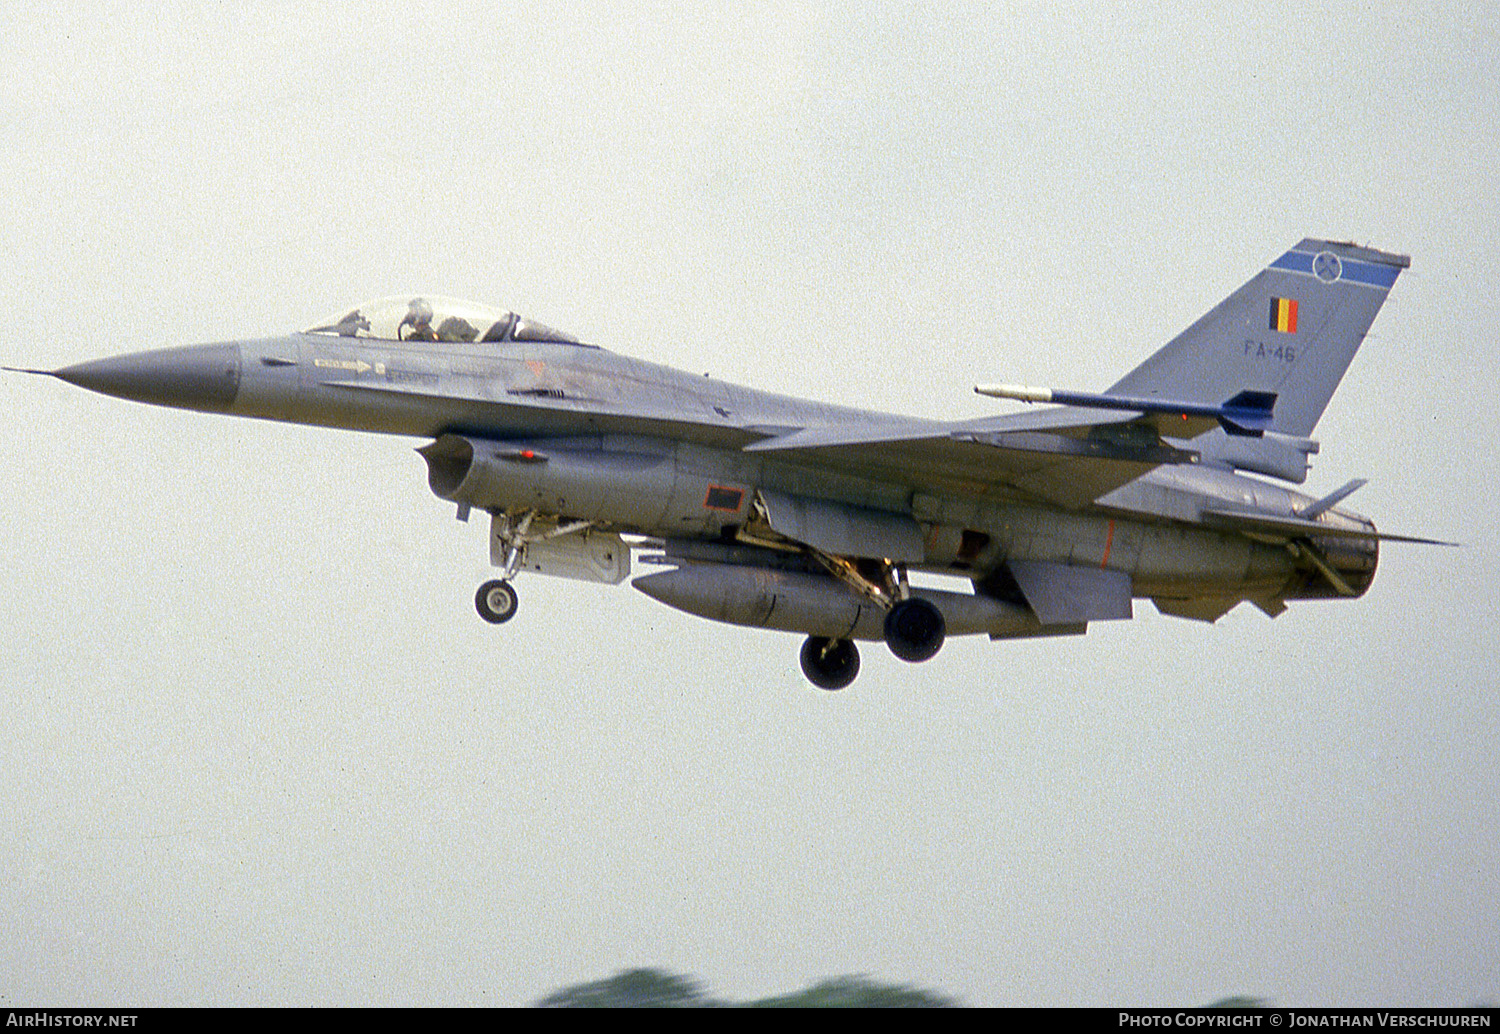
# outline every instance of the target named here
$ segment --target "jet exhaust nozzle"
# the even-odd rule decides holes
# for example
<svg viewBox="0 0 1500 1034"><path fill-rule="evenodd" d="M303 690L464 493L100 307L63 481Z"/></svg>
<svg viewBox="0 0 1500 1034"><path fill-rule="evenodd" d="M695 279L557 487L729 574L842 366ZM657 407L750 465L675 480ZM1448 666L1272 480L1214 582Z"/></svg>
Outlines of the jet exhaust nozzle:
<svg viewBox="0 0 1500 1034"><path fill-rule="evenodd" d="M1341 519L1367 528L1372 536L1368 538L1356 538L1311 535L1304 556L1309 566L1300 568L1282 597L1291 600L1358 598L1365 594L1373 582L1379 559L1379 541L1374 523L1367 518L1339 513Z"/></svg>

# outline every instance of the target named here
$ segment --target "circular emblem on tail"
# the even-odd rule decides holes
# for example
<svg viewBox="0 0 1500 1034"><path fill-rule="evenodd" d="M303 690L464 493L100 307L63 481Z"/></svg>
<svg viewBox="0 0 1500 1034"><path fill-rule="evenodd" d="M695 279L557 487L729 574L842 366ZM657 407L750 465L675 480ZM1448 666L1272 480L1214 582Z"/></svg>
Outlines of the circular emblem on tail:
<svg viewBox="0 0 1500 1034"><path fill-rule="evenodd" d="M1326 283L1332 283L1340 278L1342 270L1341 260L1331 252L1324 251L1315 256L1312 267L1315 275L1322 281Z"/></svg>

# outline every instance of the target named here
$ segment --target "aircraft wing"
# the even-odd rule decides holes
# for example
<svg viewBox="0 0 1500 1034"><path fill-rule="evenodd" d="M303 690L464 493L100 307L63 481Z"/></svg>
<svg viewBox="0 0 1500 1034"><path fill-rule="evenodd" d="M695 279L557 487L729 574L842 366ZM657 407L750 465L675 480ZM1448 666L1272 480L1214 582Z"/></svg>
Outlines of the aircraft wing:
<svg viewBox="0 0 1500 1034"><path fill-rule="evenodd" d="M683 407L680 397L609 399L557 392L508 393L503 397L454 385L368 383L338 378L325 382L326 388L439 399L472 413L434 429L435 434L456 425L481 426L494 433L564 434L585 433L668 434L698 443L767 453L828 469L907 484L917 491L1045 501L1071 508L1079 508L1161 464L1192 462L1194 454L1162 445L1158 417L1132 412L1063 407L957 422L906 419L862 412L858 418L800 427L779 426Z"/></svg>
<svg viewBox="0 0 1500 1034"><path fill-rule="evenodd" d="M909 421L859 427L836 425L809 428L749 444L744 451L771 453L853 473L908 483L919 490L980 496L1040 499L1071 508L1086 506L1104 494L1162 464L1194 462L1196 454L1163 445L1154 423L1142 422L1138 413L1108 413L1064 407L1056 409L962 422Z"/></svg>
<svg viewBox="0 0 1500 1034"><path fill-rule="evenodd" d="M429 433L435 436L455 427L477 427L494 436L547 436L607 433L653 435L676 438L717 447L741 447L746 441L788 431L784 426L748 427L713 413L698 413L683 406L677 397L647 398L626 401L541 392L508 392L503 398L472 388L359 382L354 380L332 379L321 382L324 388L360 393L381 394L443 404L442 415Z"/></svg>

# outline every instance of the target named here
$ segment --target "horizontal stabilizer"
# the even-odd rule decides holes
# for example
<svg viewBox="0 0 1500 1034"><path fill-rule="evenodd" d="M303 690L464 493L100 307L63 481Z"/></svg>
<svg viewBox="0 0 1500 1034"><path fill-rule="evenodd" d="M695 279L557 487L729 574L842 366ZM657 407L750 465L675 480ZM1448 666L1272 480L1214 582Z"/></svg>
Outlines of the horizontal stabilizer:
<svg viewBox="0 0 1500 1034"><path fill-rule="evenodd" d="M1371 525L1361 526L1336 525L1296 516L1285 516L1227 508L1207 508L1201 513L1205 522L1236 531L1286 538L1316 537L1376 540L1456 547L1458 544L1433 539L1378 532Z"/></svg>

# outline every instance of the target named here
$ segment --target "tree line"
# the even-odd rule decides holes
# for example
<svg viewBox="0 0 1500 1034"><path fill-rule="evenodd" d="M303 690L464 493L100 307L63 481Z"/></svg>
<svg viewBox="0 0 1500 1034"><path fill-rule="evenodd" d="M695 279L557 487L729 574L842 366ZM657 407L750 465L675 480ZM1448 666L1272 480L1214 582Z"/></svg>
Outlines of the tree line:
<svg viewBox="0 0 1500 1034"><path fill-rule="evenodd" d="M805 1008L828 1007L865 1008L943 1008L960 1006L961 1002L945 994L908 985L885 984L862 976L843 976L825 980L802 990L783 995L747 1001L733 1001L712 996L701 982L691 977L651 968L624 970L602 980L572 985L551 993L533 1004L541 1008Z"/></svg>

